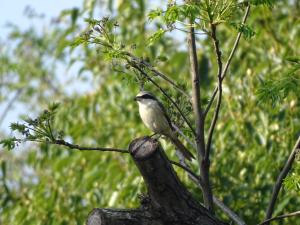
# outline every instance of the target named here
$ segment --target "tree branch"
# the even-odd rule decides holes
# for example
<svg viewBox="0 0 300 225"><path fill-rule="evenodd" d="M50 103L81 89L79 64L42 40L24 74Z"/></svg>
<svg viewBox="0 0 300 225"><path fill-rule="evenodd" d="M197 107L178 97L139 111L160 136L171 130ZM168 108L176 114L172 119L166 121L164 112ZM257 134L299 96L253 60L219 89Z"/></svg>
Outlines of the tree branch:
<svg viewBox="0 0 300 225"><path fill-rule="evenodd" d="M190 60L190 71L192 78L192 100L195 119L196 132L196 136L197 150L198 158L201 159L205 154L204 133L204 122L202 118L201 105L200 83L200 81L198 71L198 64L196 48L194 29L195 28L191 26L190 28L190 32L188 34L188 44Z"/></svg>
<svg viewBox="0 0 300 225"><path fill-rule="evenodd" d="M195 118L196 134L196 141L198 161L200 169L200 172L203 183L203 197L205 206L213 213L213 207L212 190L210 186L209 175L209 162L204 160L205 152L204 128L204 118L202 115L201 105L200 82L200 77L198 73L198 63L196 46L194 26L190 26L190 31L188 34L188 47L190 59L190 71L192 79L192 98L194 114ZM193 24L193 21L190 22Z"/></svg>
<svg viewBox="0 0 300 225"><path fill-rule="evenodd" d="M172 124L173 128L188 142L196 151L197 148L196 144L185 135L173 122Z"/></svg>
<svg viewBox="0 0 300 225"><path fill-rule="evenodd" d="M237 36L234 44L233 47L222 72L222 81L226 76L229 66L236 51L241 38L242 32L239 32ZM211 106L214 101L214 97L215 98L218 91L218 85L214 90L213 94L204 112L204 116L206 116L209 111ZM242 21L242 24L245 24L249 14L250 10L250 5L251 4L247 3L248 4Z"/></svg>
<svg viewBox="0 0 300 225"><path fill-rule="evenodd" d="M282 170L278 176L275 184L273 188L272 195L266 212L266 216L265 219L267 220L271 218L273 213L276 201L277 198L282 185L283 181L291 169L293 163L295 159L296 154L298 150L299 148L300 150L300 137L299 135L298 139L295 144L291 153ZM266 224L270 224L269 223L265 221Z"/></svg>
<svg viewBox="0 0 300 225"><path fill-rule="evenodd" d="M65 146L71 149L76 149L82 151L105 151L114 152L125 153L129 153L128 150L124 149L113 148L95 147L85 147L73 144L70 143L63 140L55 140L52 142L50 142L50 144L61 145Z"/></svg>
<svg viewBox="0 0 300 225"><path fill-rule="evenodd" d="M163 223L158 219L154 217L149 213L142 209L104 209L96 208L91 212L89 213L88 218L86 224L89 225L144 225L163 225Z"/></svg>
<svg viewBox="0 0 300 225"><path fill-rule="evenodd" d="M295 216L299 216L300 215L300 211L296 211L296 212L285 214L271 218L266 220L259 224L257 225L266 225L270 223L272 221L286 218Z"/></svg>
<svg viewBox="0 0 300 225"><path fill-rule="evenodd" d="M209 161L209 158L211 147L212 138L215 127L217 122L221 104L222 98L222 54L220 50L219 44L219 40L217 38L216 30L216 26L215 24L211 24L211 36L213 40L215 52L217 60L218 68L218 75L217 73L218 81L218 91L219 89L218 95L218 99L216 107L212 121L209 129L208 136L207 144L205 154L205 161Z"/></svg>

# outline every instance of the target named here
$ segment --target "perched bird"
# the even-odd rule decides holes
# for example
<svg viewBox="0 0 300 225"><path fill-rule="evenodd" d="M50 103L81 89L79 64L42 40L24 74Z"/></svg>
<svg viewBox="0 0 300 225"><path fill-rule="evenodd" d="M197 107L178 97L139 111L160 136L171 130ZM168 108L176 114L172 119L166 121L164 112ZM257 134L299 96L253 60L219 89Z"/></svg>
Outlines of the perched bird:
<svg viewBox="0 0 300 225"><path fill-rule="evenodd" d="M140 91L135 98L138 103L140 116L145 125L156 134L160 134L165 136L170 139L172 143L176 146L186 159L190 160L194 157L179 140L175 132L170 119L168 116L164 107L154 95L149 92L145 91Z"/></svg>

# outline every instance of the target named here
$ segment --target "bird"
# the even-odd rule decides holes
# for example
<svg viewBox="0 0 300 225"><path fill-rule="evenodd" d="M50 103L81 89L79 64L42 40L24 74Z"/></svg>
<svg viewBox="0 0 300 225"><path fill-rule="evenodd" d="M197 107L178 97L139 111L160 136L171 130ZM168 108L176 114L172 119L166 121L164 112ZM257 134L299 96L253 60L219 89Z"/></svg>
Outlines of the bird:
<svg viewBox="0 0 300 225"><path fill-rule="evenodd" d="M178 138L175 131L171 121L162 103L151 93L147 91L140 91L134 99L137 101L139 108L139 113L142 120L145 125L156 134L160 134L166 136L178 149L186 159L190 161L195 158L191 152L184 146Z"/></svg>

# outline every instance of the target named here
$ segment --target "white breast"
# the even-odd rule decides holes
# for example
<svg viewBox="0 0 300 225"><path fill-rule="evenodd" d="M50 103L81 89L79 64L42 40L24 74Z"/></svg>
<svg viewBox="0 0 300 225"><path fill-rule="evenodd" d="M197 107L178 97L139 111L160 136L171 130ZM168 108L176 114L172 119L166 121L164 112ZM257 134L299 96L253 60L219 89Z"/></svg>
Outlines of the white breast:
<svg viewBox="0 0 300 225"><path fill-rule="evenodd" d="M157 102L150 100L149 101L143 102L139 102L139 112L142 120L146 126L154 132L157 133L164 134L168 134L171 130L171 129L167 120L162 110L158 104Z"/></svg>

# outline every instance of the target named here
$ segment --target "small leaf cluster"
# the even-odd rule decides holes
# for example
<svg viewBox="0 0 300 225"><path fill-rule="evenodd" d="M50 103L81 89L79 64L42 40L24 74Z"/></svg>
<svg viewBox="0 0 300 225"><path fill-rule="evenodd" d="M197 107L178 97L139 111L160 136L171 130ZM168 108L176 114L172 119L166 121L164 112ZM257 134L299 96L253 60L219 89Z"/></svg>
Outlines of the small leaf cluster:
<svg viewBox="0 0 300 225"><path fill-rule="evenodd" d="M271 102L273 106L277 104L276 103L280 102L284 99L291 93L296 93L299 91L300 81L300 58L298 57L288 57L287 60L288 61L293 63L293 65L285 71L279 71L283 73L280 78L276 79L268 79L262 83L261 87L258 89L257 94L258 98L260 102Z"/></svg>
<svg viewBox="0 0 300 225"><path fill-rule="evenodd" d="M170 117L171 121L175 123L178 127L188 132L192 132L191 131L190 129L184 129L184 122L181 115L178 110L170 100L170 99L165 96L164 95L162 99L166 107L167 113ZM176 103L180 110L184 115L184 116L188 118L192 111L192 105L190 101L183 95L173 90L168 90L167 93ZM181 88L186 91L187 87L183 85L181 85Z"/></svg>
<svg viewBox="0 0 300 225"><path fill-rule="evenodd" d="M60 103L54 103L48 107L48 109L43 111L37 118L33 119L29 117L23 120L25 121L22 123L15 122L10 125L10 129L14 132L18 132L22 137L22 138L11 137L0 141L3 146L9 150L11 150L18 146L19 143L29 141L45 143L54 142L58 139L61 139L63 135L63 131L57 131L53 130L53 125L56 113Z"/></svg>
<svg viewBox="0 0 300 225"><path fill-rule="evenodd" d="M249 39L253 37L256 34L254 30L248 25L240 23L231 22L230 25L236 29L237 31L242 33L245 39Z"/></svg>
<svg viewBox="0 0 300 225"><path fill-rule="evenodd" d="M295 159L293 172L288 175L284 180L284 187L289 191L295 191L298 193L300 193L300 150L298 147L295 157Z"/></svg>
<svg viewBox="0 0 300 225"><path fill-rule="evenodd" d="M152 10L148 15L149 22L155 19L160 19L165 27L166 28L160 27L149 39L149 44L151 45L162 37L167 31L171 31L175 29L183 29L178 27L183 25L186 29L192 26L204 32L204 33L208 33L209 28L212 24L217 25L224 23L232 26L238 31L243 33L246 38L251 38L255 33L252 28L244 24L238 23L232 21L233 16L237 13L239 9L243 9L246 4L233 0L219 0L217 1L187 1L183 4L177 4L175 0L168 4L166 10L158 9ZM187 19L192 22L187 23Z"/></svg>
<svg viewBox="0 0 300 225"><path fill-rule="evenodd" d="M250 3L254 5L264 5L270 7L271 7L278 1L276 0L251 0Z"/></svg>
<svg viewBox="0 0 300 225"><path fill-rule="evenodd" d="M126 46L120 42L117 41L117 37L116 30L119 26L118 22L108 17L103 17L101 20L89 19L84 20L89 24L90 29L82 34L74 40L71 46L74 48L80 45L85 44L95 44L100 48L99 50L104 53L107 59L110 60L116 58L124 58L124 50Z"/></svg>

